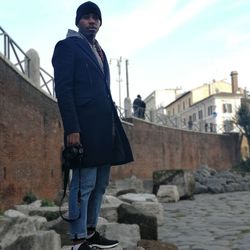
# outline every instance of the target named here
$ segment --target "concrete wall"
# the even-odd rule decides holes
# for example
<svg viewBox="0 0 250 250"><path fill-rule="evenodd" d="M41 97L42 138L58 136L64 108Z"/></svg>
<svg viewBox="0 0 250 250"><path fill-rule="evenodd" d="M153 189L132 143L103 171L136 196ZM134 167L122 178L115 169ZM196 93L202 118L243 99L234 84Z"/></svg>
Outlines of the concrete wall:
<svg viewBox="0 0 250 250"><path fill-rule="evenodd" d="M53 99L41 92L0 56L0 210L21 202L25 194L30 191L40 198L54 199L61 188L61 166L60 155L63 143L63 130L57 104ZM227 136L203 134L157 126L137 119L132 119L132 125L124 122L124 126L134 152L135 162L122 166L112 168L112 179L119 179L133 175L146 179L151 179L153 170L166 169L194 169L202 164L206 164L217 169L224 169L229 168L239 160L238 135Z"/></svg>

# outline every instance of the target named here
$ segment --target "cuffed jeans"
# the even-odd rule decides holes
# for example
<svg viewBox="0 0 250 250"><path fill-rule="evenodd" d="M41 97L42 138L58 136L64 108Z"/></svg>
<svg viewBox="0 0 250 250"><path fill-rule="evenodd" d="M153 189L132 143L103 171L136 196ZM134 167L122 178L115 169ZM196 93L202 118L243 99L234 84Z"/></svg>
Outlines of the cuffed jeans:
<svg viewBox="0 0 250 250"><path fill-rule="evenodd" d="M70 184L69 201L69 219L76 219L70 223L70 235L71 239L81 239L87 237L87 228L91 228L96 227L97 223L103 195L109 182L110 170L110 165L101 166L88 168L74 169L72 175L72 179ZM80 199L78 203L78 194L80 188Z"/></svg>

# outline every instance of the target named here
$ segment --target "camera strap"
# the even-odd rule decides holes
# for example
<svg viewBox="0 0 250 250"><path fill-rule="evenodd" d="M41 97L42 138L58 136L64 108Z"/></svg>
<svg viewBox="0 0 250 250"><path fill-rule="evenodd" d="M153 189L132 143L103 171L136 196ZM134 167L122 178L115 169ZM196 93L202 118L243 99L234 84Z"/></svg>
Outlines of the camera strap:
<svg viewBox="0 0 250 250"><path fill-rule="evenodd" d="M77 218L70 219L65 217L61 209L63 202L64 199L66 195L67 187L69 180L70 165L69 162L65 161L63 165L64 178L64 182L63 187L64 187L63 196L60 203L59 207L59 211L60 217L64 220L68 222L72 222L80 218L81 216L80 208L79 210L79 214ZM81 173L81 169L79 168L78 167L79 171L79 184L78 199L77 201L80 205L80 195L81 197L80 189Z"/></svg>

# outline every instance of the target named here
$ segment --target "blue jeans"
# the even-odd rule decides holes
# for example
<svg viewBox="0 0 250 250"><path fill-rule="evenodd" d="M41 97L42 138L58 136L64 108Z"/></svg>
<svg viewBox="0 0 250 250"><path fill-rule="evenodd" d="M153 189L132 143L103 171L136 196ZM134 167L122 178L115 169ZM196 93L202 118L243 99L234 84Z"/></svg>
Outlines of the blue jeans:
<svg viewBox="0 0 250 250"><path fill-rule="evenodd" d="M70 184L69 201L69 218L72 219L79 218L70 223L70 239L81 239L87 237L87 228L92 227L96 227L101 206L102 200L103 195L109 183L110 169L110 165L101 166L88 168L74 169L72 175L72 179ZM80 199L78 203L78 194L80 188ZM79 217L80 212L80 219Z"/></svg>

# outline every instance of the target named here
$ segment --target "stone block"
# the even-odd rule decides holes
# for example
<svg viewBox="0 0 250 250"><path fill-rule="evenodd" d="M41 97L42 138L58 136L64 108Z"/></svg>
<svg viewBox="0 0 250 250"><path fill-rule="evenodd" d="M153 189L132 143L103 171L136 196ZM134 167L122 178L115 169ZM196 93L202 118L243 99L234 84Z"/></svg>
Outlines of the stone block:
<svg viewBox="0 0 250 250"><path fill-rule="evenodd" d="M56 250L60 250L61 248L61 243L60 236L53 231L38 231L36 232L31 234L25 235L21 235L13 242L9 245L4 248L6 250Z"/></svg>
<svg viewBox="0 0 250 250"><path fill-rule="evenodd" d="M144 202L149 201L154 202L158 202L157 198L154 194L142 193L136 193L138 194L131 193L127 193L129 194L125 194L118 197L121 200L125 202L131 203L134 202Z"/></svg>
<svg viewBox="0 0 250 250"><path fill-rule="evenodd" d="M107 238L117 239L119 242L119 246L117 246L117 250L128 249L136 249L137 243L141 238L140 235L140 230L138 225L134 224L129 225L129 224L108 223L103 223L105 224L98 225L97 228L101 235Z"/></svg>
<svg viewBox="0 0 250 250"><path fill-rule="evenodd" d="M138 246L142 246L141 247L145 248L145 250L178 250L178 249L174 244L166 242L159 241L147 240L142 240L138 242Z"/></svg>
<svg viewBox="0 0 250 250"><path fill-rule="evenodd" d="M140 234L142 239L150 239L157 240L158 236L157 228L158 228L157 224L157 220L156 216L150 216L144 213L132 206L127 204L123 204L119 206L118 211L118 223L131 224L135 224L139 225L140 229Z"/></svg>
<svg viewBox="0 0 250 250"><path fill-rule="evenodd" d="M177 186L175 185L160 185L159 189L157 193L157 196L160 202L164 203L171 202L176 202L180 200L180 197Z"/></svg>
<svg viewBox="0 0 250 250"><path fill-rule="evenodd" d="M146 214L150 216L156 216L157 220L157 222L158 226L163 225L164 221L164 217L163 214L164 210L163 205L159 202L153 202L147 201L145 202L132 202L132 206L133 206L137 209Z"/></svg>
<svg viewBox="0 0 250 250"><path fill-rule="evenodd" d="M180 169L178 170L164 170L154 171L153 174L153 184L154 182L153 190L153 194L157 194L160 185L176 185L178 189L179 194L182 199L190 198L193 196L195 189L195 179L192 171L190 170L186 170Z"/></svg>

